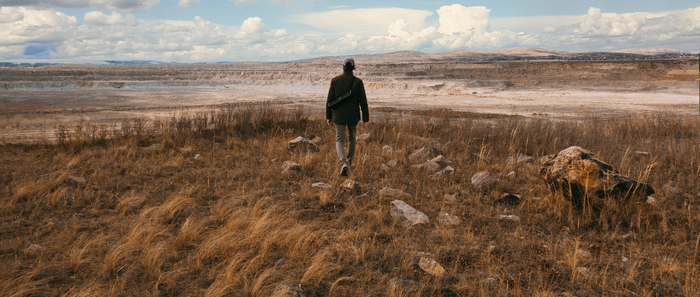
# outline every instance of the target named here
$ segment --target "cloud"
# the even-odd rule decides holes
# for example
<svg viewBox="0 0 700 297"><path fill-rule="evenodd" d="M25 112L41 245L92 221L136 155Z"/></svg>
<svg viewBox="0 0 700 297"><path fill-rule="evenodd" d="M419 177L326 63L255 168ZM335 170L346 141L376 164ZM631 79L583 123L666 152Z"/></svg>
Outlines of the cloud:
<svg viewBox="0 0 700 297"><path fill-rule="evenodd" d="M259 1L257 0L228 0L231 2L235 4L235 5L252 4L256 3Z"/></svg>
<svg viewBox="0 0 700 297"><path fill-rule="evenodd" d="M56 52L56 48L52 44L46 43L31 43L26 46L23 53L25 58L36 59L52 59Z"/></svg>
<svg viewBox="0 0 700 297"><path fill-rule="evenodd" d="M86 8L90 7L100 9L109 10L132 11L142 11L149 10L156 6L159 2L159 0L0 0L0 6L16 6L37 8L41 9L60 8Z"/></svg>
<svg viewBox="0 0 700 297"><path fill-rule="evenodd" d="M400 19L404 21L410 30L421 30L425 25L425 19L433 14L429 11L399 8L373 8L369 9L346 9L297 15L292 17L292 21L322 29L340 33L368 34L381 34L385 33L388 26Z"/></svg>
<svg viewBox="0 0 700 297"><path fill-rule="evenodd" d="M439 31L447 35L458 33L474 32L478 34L482 34L485 33L488 26L488 21L490 9L482 6L470 7L465 7L459 4L455 4L450 6L443 6L437 10L439 17L440 26Z"/></svg>
<svg viewBox="0 0 700 297"><path fill-rule="evenodd" d="M138 24L138 23L133 15L129 15L123 16L120 14L113 11L111 15L107 15L101 12L97 11L92 11L85 14L84 19L85 23L91 23L97 25L104 26L121 25L130 26L134 26Z"/></svg>
<svg viewBox="0 0 700 297"><path fill-rule="evenodd" d="M19 21L21 21L24 17L23 13L19 11L11 9L12 8L7 7L3 7L1 8L0 9L0 24L7 23L11 23Z"/></svg>
<svg viewBox="0 0 700 297"><path fill-rule="evenodd" d="M181 8L188 8L193 5L196 5L201 3L201 0L179 0L178 7Z"/></svg>

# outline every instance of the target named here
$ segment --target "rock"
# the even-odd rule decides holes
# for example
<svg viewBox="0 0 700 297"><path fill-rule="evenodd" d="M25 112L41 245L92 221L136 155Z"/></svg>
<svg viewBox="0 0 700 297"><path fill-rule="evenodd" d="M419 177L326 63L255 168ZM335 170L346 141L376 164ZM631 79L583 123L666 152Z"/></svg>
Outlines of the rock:
<svg viewBox="0 0 700 297"><path fill-rule="evenodd" d="M203 156L199 155L201 154L196 154L194 157L195 160L202 160L204 159Z"/></svg>
<svg viewBox="0 0 700 297"><path fill-rule="evenodd" d="M388 187L383 187L379 192L380 195L384 196L403 197L410 197L411 195L401 190L396 189Z"/></svg>
<svg viewBox="0 0 700 297"><path fill-rule="evenodd" d="M452 202L456 202L460 196L460 193L458 192L453 193L455 194L444 194L444 196L443 196L447 201Z"/></svg>
<svg viewBox="0 0 700 297"><path fill-rule="evenodd" d="M66 182L70 183L79 184L81 185L86 183L86 181L84 178L75 176L69 176L66 181Z"/></svg>
<svg viewBox="0 0 700 297"><path fill-rule="evenodd" d="M383 162L380 166L380 173L381 173L385 174L390 172L391 171L391 167L390 167L385 164Z"/></svg>
<svg viewBox="0 0 700 297"><path fill-rule="evenodd" d="M403 201L399 200L393 200L391 204L390 212L393 217L401 222L404 226L413 226L419 224L426 224L430 222L428 216L407 204Z"/></svg>
<svg viewBox="0 0 700 297"><path fill-rule="evenodd" d="M276 286L274 291L273 292L272 297L305 297L305 293L301 284L293 285L281 284Z"/></svg>
<svg viewBox="0 0 700 297"><path fill-rule="evenodd" d="M44 249L41 245L37 244L31 244L26 250L27 253L31 254L35 254L40 252Z"/></svg>
<svg viewBox="0 0 700 297"><path fill-rule="evenodd" d="M421 257L419 261L419 267L426 272L434 276L441 277L445 274L445 270L440 264L433 260L427 258Z"/></svg>
<svg viewBox="0 0 700 297"><path fill-rule="evenodd" d="M145 200L143 199L137 199L132 201L128 204L129 208L130 208L133 210L140 208L145 202Z"/></svg>
<svg viewBox="0 0 700 297"><path fill-rule="evenodd" d="M423 162L430 159L431 159L443 154L438 150L434 148L433 148L422 147L422 148L416 150L412 152L409 156L409 160L413 162Z"/></svg>
<svg viewBox="0 0 700 297"><path fill-rule="evenodd" d="M288 262L288 260L287 259L283 257L283 258L278 259L274 264L275 268L276 267L282 266Z"/></svg>
<svg viewBox="0 0 700 297"><path fill-rule="evenodd" d="M482 191L486 191L496 186L500 181L500 179L488 171L482 171L475 174L471 177L471 182L478 190Z"/></svg>
<svg viewBox="0 0 700 297"><path fill-rule="evenodd" d="M519 204L521 200L521 196L508 193L502 193L500 197L496 202L498 203L512 205L517 205Z"/></svg>
<svg viewBox="0 0 700 297"><path fill-rule="evenodd" d="M440 155L430 160L436 163L440 166L440 169L443 169L447 167L447 166L451 166L455 164L442 155Z"/></svg>
<svg viewBox="0 0 700 297"><path fill-rule="evenodd" d="M654 205L658 203L658 201L655 197L649 196L648 195L646 202L647 203L651 205Z"/></svg>
<svg viewBox="0 0 700 297"><path fill-rule="evenodd" d="M425 170L432 173L437 171L440 170L440 165L437 163L431 160L429 160L425 163L416 165L412 165L411 167L418 170Z"/></svg>
<svg viewBox="0 0 700 297"><path fill-rule="evenodd" d="M320 150L316 144L312 141L308 139L301 136L300 136L288 142L288 148L293 151L310 152L317 152Z"/></svg>
<svg viewBox="0 0 700 297"><path fill-rule="evenodd" d="M580 147L572 146L558 153L540 158L541 167L539 171L540 176L553 191L561 192L575 207L580 208L584 207L584 200L596 209L602 208L604 201L608 196L625 203L634 195L646 197L654 193L653 188L647 185L634 180L621 174L610 165L600 160L592 153Z"/></svg>
<svg viewBox="0 0 700 297"><path fill-rule="evenodd" d="M393 155L394 151L394 149L392 147L388 145L384 145L382 148L382 155L386 156L390 156Z"/></svg>
<svg viewBox="0 0 700 297"><path fill-rule="evenodd" d="M438 172L433 173L430 177L432 179L444 178L448 178L454 176L455 170L451 166L447 166L442 170Z"/></svg>
<svg viewBox="0 0 700 297"><path fill-rule="evenodd" d="M356 137L356 141L359 143L367 143L373 141L375 138L375 136L373 132L367 132L369 133L364 133Z"/></svg>
<svg viewBox="0 0 700 297"><path fill-rule="evenodd" d="M439 214L437 218L438 222L444 225L457 225L461 223L461 219L458 217L454 215L447 213L443 213L445 212Z"/></svg>
<svg viewBox="0 0 700 297"><path fill-rule="evenodd" d="M490 160L486 157L480 154L475 153L473 154L472 154L477 160L488 164L490 163Z"/></svg>
<svg viewBox="0 0 700 297"><path fill-rule="evenodd" d="M518 153L512 155L507 158L507 164L512 165L523 163L530 164L533 162L533 157L531 156L526 155Z"/></svg>
<svg viewBox="0 0 700 297"><path fill-rule="evenodd" d="M388 166L394 168L392 167L397 167L400 163L401 162L397 159L394 159L390 160L387 164Z"/></svg>
<svg viewBox="0 0 700 297"><path fill-rule="evenodd" d="M626 262L630 259L626 258L628 257L622 256L621 260L623 261L621 262Z"/></svg>
<svg viewBox="0 0 700 297"><path fill-rule="evenodd" d="M295 162L291 161L285 161L282 166L282 172L286 174L289 173L296 173L300 172L302 168L301 165Z"/></svg>
<svg viewBox="0 0 700 297"><path fill-rule="evenodd" d="M418 284L416 281L410 280L404 280L394 277L388 283L389 288L391 292L398 290L406 291L410 291L417 290L418 288Z"/></svg>
<svg viewBox="0 0 700 297"><path fill-rule="evenodd" d="M516 222L520 221L520 218L516 215L499 215L499 220L513 221Z"/></svg>
<svg viewBox="0 0 700 297"><path fill-rule="evenodd" d="M317 182L310 185L314 188L328 189L332 187L332 186L322 182Z"/></svg>
<svg viewBox="0 0 700 297"><path fill-rule="evenodd" d="M321 137L317 136L315 137L311 140L313 143L318 145L322 141Z"/></svg>
<svg viewBox="0 0 700 297"><path fill-rule="evenodd" d="M351 179L347 179L341 184L341 188L359 194L360 190L361 192L361 188L360 184Z"/></svg>

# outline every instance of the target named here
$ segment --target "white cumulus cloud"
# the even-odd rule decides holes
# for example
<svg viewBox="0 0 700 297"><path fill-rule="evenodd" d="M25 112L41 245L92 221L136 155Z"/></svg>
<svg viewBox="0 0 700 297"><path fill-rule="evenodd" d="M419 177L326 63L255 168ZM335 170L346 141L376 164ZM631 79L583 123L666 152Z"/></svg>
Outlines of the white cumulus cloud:
<svg viewBox="0 0 700 297"><path fill-rule="evenodd" d="M439 17L440 26L439 31L447 35L451 35L457 33L474 32L478 34L484 34L488 25L489 14L491 10L483 6L465 7L459 4L455 4L448 6L443 6L437 10Z"/></svg>
<svg viewBox="0 0 700 297"><path fill-rule="evenodd" d="M95 8L109 10L138 11L150 10L158 4L160 0L0 0L0 6L18 6L44 9L53 8L86 8L90 7Z"/></svg>
<svg viewBox="0 0 700 297"><path fill-rule="evenodd" d="M425 25L425 19L433 14L429 11L400 8L371 8L367 9L344 9L321 12L296 15L291 18L293 21L322 29L340 33L369 34L380 34L385 33L388 26L400 19L404 21L408 29L414 31L421 30Z"/></svg>
<svg viewBox="0 0 700 297"><path fill-rule="evenodd" d="M178 7L183 8L188 8L191 6L196 5L201 3L201 0L179 0Z"/></svg>
<svg viewBox="0 0 700 297"><path fill-rule="evenodd" d="M104 26L119 25L134 26L138 24L138 23L133 15L128 15L124 16L113 11L111 15L107 15L99 11L92 11L85 14L84 18L84 22Z"/></svg>

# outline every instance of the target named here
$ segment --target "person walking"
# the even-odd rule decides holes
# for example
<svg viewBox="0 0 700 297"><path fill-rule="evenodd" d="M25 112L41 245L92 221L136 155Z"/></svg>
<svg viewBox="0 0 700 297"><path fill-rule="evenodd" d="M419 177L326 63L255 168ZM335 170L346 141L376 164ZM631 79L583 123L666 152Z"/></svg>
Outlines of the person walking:
<svg viewBox="0 0 700 297"><path fill-rule="evenodd" d="M336 151L341 164L340 175L347 176L349 168L354 165L352 162L355 152L356 142L356 128L361 118L363 123L362 126L366 127L369 120L369 114L366 94L362 80L354 76L355 62L353 58L349 57L344 59L343 64L343 74L332 78L327 98L326 109L326 120L328 125L335 126L336 132ZM348 148L346 154L345 147L346 133L348 140Z"/></svg>

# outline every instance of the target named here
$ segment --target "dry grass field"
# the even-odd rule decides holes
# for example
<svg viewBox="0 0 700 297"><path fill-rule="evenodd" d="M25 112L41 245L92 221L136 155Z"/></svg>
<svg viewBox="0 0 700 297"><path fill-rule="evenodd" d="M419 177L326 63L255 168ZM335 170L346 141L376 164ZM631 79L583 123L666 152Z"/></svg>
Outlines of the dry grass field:
<svg viewBox="0 0 700 297"><path fill-rule="evenodd" d="M117 128L95 125L65 127L57 131L57 142L0 145L0 296L322 296L700 296L698 246L700 242L700 156L697 118L655 113L629 116L559 120L487 115L446 110L418 111L386 109L359 133L374 132L375 139L360 145L355 167L349 175L361 188L344 189L345 178L338 177L332 129L308 113L263 105L235 105L204 112L179 114L155 120L140 119L123 122ZM637 201L598 210L574 208L560 193L551 192L538 175L538 164L508 164L507 158L517 152L538 158L575 145L589 150L628 176L654 186L657 204ZM449 179L431 179L428 172L412 168L408 155L419 147L434 147L453 163L457 173ZM390 202L399 198L429 216L430 223L407 228L390 215ZM494 189L482 193L469 182L472 174L487 169L503 181ZM287 142L299 136L320 137L320 152L290 151ZM435 261L446 270L439 278L421 269L421 257ZM460 217L458 225L442 225L436 217L443 211ZM301 164L301 172L283 174L281 166L287 160ZM410 194L398 197L379 194L385 186ZM521 195L520 201L499 200L503 192ZM397 166L381 172L381 164L397 158ZM516 215L520 220L501 219L501 215ZM311 186L323 181L329 188Z"/></svg>

